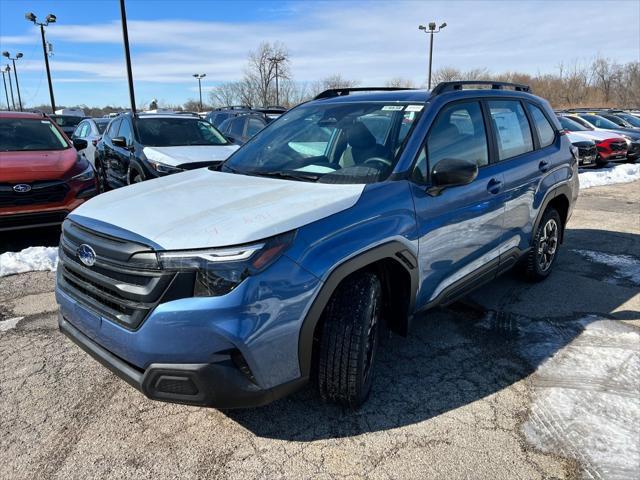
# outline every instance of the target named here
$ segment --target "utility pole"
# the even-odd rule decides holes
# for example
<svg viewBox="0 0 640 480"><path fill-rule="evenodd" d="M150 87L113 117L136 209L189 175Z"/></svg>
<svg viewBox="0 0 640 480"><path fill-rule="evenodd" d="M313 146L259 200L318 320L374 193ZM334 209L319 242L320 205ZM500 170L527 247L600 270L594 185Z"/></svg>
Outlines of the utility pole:
<svg viewBox="0 0 640 480"><path fill-rule="evenodd" d="M436 31L436 22L430 22L426 28L424 25L419 25L419 29L430 35L430 48L429 53L428 76L428 89L431 89L432 68L433 48L433 37L435 33L439 33L441 30L447 26L447 23L445 22L440 25Z"/></svg>
<svg viewBox="0 0 640 480"><path fill-rule="evenodd" d="M37 17L32 12L28 12L25 16L26 20L40 26L42 44L48 83L52 113L55 113L56 109L51 76L46 43L44 27L57 21L57 17L52 14L48 14L44 22L37 22Z"/></svg>
<svg viewBox="0 0 640 480"><path fill-rule="evenodd" d="M6 99L7 108L10 112L11 111L11 107L9 103L9 99L6 81L5 73L4 69L1 69L3 80L4 88Z"/></svg>
<svg viewBox="0 0 640 480"><path fill-rule="evenodd" d="M13 92L13 90L11 78L11 67L8 65L5 66L5 71L9 80L9 89L11 98L11 102L13 106L13 111L17 110L16 107Z"/></svg>
<svg viewBox="0 0 640 480"><path fill-rule="evenodd" d="M16 85L17 94L19 102L19 108L21 112L23 109L20 92L16 65L15 61L23 57L23 53L17 53L15 57L11 57L9 51L2 51L2 55L11 60L12 60L14 74Z"/></svg>
<svg viewBox="0 0 640 480"><path fill-rule="evenodd" d="M206 77L206 74L202 73L204 74L193 74L193 78L194 77L198 80L199 90L199 112L202 112L203 107L202 100L202 95L201 82L202 78Z"/></svg>
<svg viewBox="0 0 640 480"><path fill-rule="evenodd" d="M286 57L279 55L280 56L275 56L268 59L268 60L274 64L275 64L275 71L276 91L276 105L280 105L279 98L279 80L278 67L281 62L286 61ZM266 108L269 105L265 105Z"/></svg>
<svg viewBox="0 0 640 480"><path fill-rule="evenodd" d="M134 92L133 77L131 64L129 44L127 23L126 16L125 0L120 0L121 19L122 23L123 38L127 71L129 90L132 116L136 115L135 93Z"/></svg>

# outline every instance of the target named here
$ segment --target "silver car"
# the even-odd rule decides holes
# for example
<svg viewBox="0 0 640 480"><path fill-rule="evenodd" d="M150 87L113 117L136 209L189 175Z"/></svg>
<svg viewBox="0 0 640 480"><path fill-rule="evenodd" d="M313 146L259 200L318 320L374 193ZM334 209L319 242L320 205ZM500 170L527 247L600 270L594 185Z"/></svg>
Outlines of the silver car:
<svg viewBox="0 0 640 480"><path fill-rule="evenodd" d="M111 119L109 118L88 118L81 121L76 128L72 136L72 140L77 139L82 139L87 141L87 148L79 151L79 153L83 156L95 167L95 160L96 146Z"/></svg>

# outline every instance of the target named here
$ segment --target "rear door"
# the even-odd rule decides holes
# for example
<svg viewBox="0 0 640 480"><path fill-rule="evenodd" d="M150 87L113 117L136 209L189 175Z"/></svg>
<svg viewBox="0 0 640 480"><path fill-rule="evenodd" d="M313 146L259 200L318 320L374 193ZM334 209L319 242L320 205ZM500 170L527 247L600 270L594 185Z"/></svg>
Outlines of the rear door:
<svg viewBox="0 0 640 480"><path fill-rule="evenodd" d="M412 174L412 190L414 198L419 235L419 259L421 275L421 286L417 301L419 308L431 303L445 301L454 298L468 289L493 277L498 266L503 235L504 199L502 193L503 180L502 166L491 162L492 151L487 124L488 118L479 100L465 100L446 104L439 112L430 128ZM439 195L431 195L426 191L430 185L429 174L438 162L449 157L476 162L479 168L477 179L467 185L446 188Z"/></svg>
<svg viewBox="0 0 640 480"><path fill-rule="evenodd" d="M530 246L532 227L545 191L544 179L549 175L553 175L554 159L553 152L559 148L559 138L556 146L556 131L540 107L515 99L496 100L486 101L491 118L491 125L494 132L498 161L503 167L505 182L505 240L511 248L503 253L501 269L510 267L516 260L518 256Z"/></svg>

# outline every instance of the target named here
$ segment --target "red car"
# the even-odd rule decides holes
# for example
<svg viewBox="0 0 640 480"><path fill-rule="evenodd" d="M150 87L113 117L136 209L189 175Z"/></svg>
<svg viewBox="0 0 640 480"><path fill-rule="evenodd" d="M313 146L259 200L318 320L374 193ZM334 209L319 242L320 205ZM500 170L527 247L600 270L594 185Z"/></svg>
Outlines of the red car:
<svg viewBox="0 0 640 480"><path fill-rule="evenodd" d="M69 212L97 193L95 173L91 164L85 159L79 156L76 149L86 148L86 141L80 140L72 143L55 123L42 113L0 112L0 231L60 224Z"/></svg>
<svg viewBox="0 0 640 480"><path fill-rule="evenodd" d="M605 163L609 161L624 160L627 156L628 144L624 138L609 138L596 143L600 161Z"/></svg>

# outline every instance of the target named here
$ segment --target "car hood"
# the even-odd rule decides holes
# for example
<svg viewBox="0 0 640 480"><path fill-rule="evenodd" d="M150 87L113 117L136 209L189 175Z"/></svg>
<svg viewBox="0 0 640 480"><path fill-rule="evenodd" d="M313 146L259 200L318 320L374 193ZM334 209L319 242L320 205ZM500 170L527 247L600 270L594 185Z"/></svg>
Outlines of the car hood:
<svg viewBox="0 0 640 480"><path fill-rule="evenodd" d="M41 180L52 180L59 179L74 166L77 160L77 153L73 148L62 150L38 151L0 152L0 179L11 183L20 182L28 183L32 181Z"/></svg>
<svg viewBox="0 0 640 480"><path fill-rule="evenodd" d="M595 143L596 139L592 136L584 135L582 134L586 132L568 132L567 135L570 141L573 143L588 141L590 141Z"/></svg>
<svg viewBox="0 0 640 480"><path fill-rule="evenodd" d="M322 184L217 172L206 169L198 169L139 183L102 194L83 204L71 214L70 218L91 228L106 224L105 234L111 225L126 230L151 241L157 249L174 250L229 246L252 242L292 230L352 207L361 195L365 185L344 185Z"/></svg>
<svg viewBox="0 0 640 480"><path fill-rule="evenodd" d="M229 157L233 152L239 148L237 145L207 145L205 146L199 145L197 146L152 147L144 147L143 152L147 159L173 166L177 166L184 164L198 162L215 162L222 161Z"/></svg>
<svg viewBox="0 0 640 480"><path fill-rule="evenodd" d="M636 140L640 139L640 133L630 129L629 130L621 129L597 129L592 131L586 132L579 132L582 133L597 133L606 135L602 139L610 138L615 137L619 138L625 136L631 138L632 140Z"/></svg>
<svg viewBox="0 0 640 480"><path fill-rule="evenodd" d="M617 133L609 130L599 129L600 130L583 131L569 132L573 135L578 135L586 139L590 139L597 142L608 139L615 138L622 138L620 133Z"/></svg>

